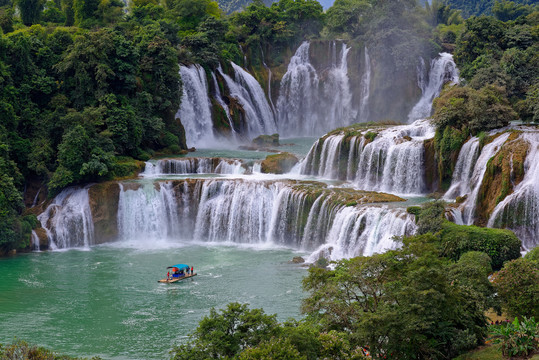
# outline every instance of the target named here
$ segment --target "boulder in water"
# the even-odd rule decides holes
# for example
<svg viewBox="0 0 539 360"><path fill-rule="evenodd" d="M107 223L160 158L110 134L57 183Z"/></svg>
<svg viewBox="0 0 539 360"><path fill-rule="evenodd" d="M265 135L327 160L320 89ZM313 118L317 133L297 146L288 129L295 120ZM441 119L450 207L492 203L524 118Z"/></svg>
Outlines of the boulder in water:
<svg viewBox="0 0 539 360"><path fill-rule="evenodd" d="M299 160L295 155L285 152L277 154L267 156L265 160L261 164L261 172L266 173L283 174L289 172L293 166L297 164Z"/></svg>
<svg viewBox="0 0 539 360"><path fill-rule="evenodd" d="M295 257L293 257L292 261L291 259L291 263L297 264L301 264L305 262L305 259L301 258L303 257L297 256Z"/></svg>
<svg viewBox="0 0 539 360"><path fill-rule="evenodd" d="M279 134L275 133L277 134L269 135L261 135L253 139L252 142L253 145L259 148L263 148L279 146L280 145L279 140Z"/></svg>

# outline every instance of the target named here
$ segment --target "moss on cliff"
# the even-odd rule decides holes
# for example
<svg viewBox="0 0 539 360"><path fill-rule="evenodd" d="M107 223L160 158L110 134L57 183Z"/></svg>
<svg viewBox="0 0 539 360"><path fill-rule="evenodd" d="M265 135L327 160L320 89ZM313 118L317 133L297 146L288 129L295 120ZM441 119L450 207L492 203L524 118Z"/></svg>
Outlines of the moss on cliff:
<svg viewBox="0 0 539 360"><path fill-rule="evenodd" d="M265 160L262 161L261 166L261 172L266 173L283 174L289 172L292 168L292 167L298 163L298 159L295 155L285 152L281 153L267 156Z"/></svg>
<svg viewBox="0 0 539 360"><path fill-rule="evenodd" d="M514 131L498 152L488 161L486 171L479 191L476 213L476 219L475 223L482 226L486 225L491 214L497 204L513 191L514 187L521 182L524 176L524 163L529 147L528 142L519 138L520 133Z"/></svg>
<svg viewBox="0 0 539 360"><path fill-rule="evenodd" d="M89 203L94 224L94 237L97 243L105 243L116 239L118 235L118 224L117 219L120 188L117 182L106 182L94 185L89 190Z"/></svg>
<svg viewBox="0 0 539 360"><path fill-rule="evenodd" d="M453 172L462 146L468 138L469 134L467 130L459 130L448 126L441 131L437 129L434 139L434 146L436 153L438 173L438 178L440 181L440 190L446 191L450 187Z"/></svg>

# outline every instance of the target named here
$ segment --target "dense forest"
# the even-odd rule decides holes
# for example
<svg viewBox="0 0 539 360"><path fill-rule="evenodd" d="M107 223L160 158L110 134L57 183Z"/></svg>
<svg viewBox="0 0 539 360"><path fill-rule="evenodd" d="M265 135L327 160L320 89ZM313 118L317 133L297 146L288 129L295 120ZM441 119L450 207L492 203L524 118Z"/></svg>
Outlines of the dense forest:
<svg viewBox="0 0 539 360"><path fill-rule="evenodd" d="M457 155L466 139L519 120L539 124L539 12L535 4L506 1L482 2L432 1L422 6L414 0L337 0L326 12L317 0L281 0L270 5L257 0L229 16L222 9L234 9L210 0L134 0L127 6L119 0L0 0L0 253L28 249L32 229L39 225L36 216L27 210L35 203L27 194L29 188L45 192L50 199L67 186L127 177L140 169L142 162L160 154L177 154L187 151L185 130L177 114L183 88L178 64L199 64L209 71L233 61L254 69L285 64L290 53L304 40L343 39L351 43L368 43L372 52L399 71L414 71L418 54L436 54L443 50L453 53L462 79L460 86L447 87L434 103L436 165L441 190L449 186ZM484 313L490 309L517 317L511 334L529 342L519 355L537 348L537 335L525 333L529 328L538 329L532 317L539 318L539 254L537 247L521 259L519 241L510 231L467 227L465 231L444 218L444 204L437 201L408 210L417 217L418 235L399 239L402 248L379 255L341 260L328 269L322 264L311 268L303 286L309 296L302 302L306 320L278 323L275 317L236 303L219 312L215 310L201 322L190 342L173 350L174 359L224 358L343 359L363 358L363 347L369 348L372 358L427 359L449 359L485 343L489 331ZM494 283L486 277L499 269ZM524 289L522 297L514 294Z"/></svg>

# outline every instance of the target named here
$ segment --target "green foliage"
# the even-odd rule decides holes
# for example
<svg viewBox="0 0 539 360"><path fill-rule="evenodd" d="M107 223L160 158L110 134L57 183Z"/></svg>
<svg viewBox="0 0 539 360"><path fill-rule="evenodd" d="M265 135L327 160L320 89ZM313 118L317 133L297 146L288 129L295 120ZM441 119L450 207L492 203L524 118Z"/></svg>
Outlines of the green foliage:
<svg viewBox="0 0 539 360"><path fill-rule="evenodd" d="M515 20L522 16L526 16L533 12L534 8L530 5L524 4L520 4L516 2L505 0L497 1L494 4L492 8L492 12L495 17L499 20L506 22L506 21Z"/></svg>
<svg viewBox="0 0 539 360"><path fill-rule="evenodd" d="M503 268L496 275L494 283L501 300L503 308L512 316L516 316L539 317L539 263L529 258L520 258L505 264Z"/></svg>
<svg viewBox="0 0 539 360"><path fill-rule="evenodd" d="M436 201L428 202L423 205L417 214L417 234L424 234L429 233L434 234L438 232L442 229L443 224L445 220L444 216L445 212L445 202L438 200Z"/></svg>
<svg viewBox="0 0 539 360"><path fill-rule="evenodd" d="M440 236L440 243L442 255L452 259L457 260L464 254L469 251L480 251L486 253L491 259L492 268L496 270L501 268L505 262L519 258L521 242L511 231L498 229L482 228L475 226L464 226L445 221Z"/></svg>
<svg viewBox="0 0 539 360"><path fill-rule="evenodd" d="M469 129L470 133L474 135L482 131L489 130L505 126L511 121L516 119L517 115L510 105L502 89L489 85L477 90L467 87L452 87L443 92L439 98L435 99L434 104L434 113L433 118L439 129L444 129L450 127L460 130Z"/></svg>
<svg viewBox="0 0 539 360"><path fill-rule="evenodd" d="M492 335L494 335L494 343L501 343L502 353L506 356L512 357L515 356L527 356L532 352L539 349L539 323L537 323L533 317L529 319L525 317L520 322L518 317L511 323L498 326L492 328Z"/></svg>
<svg viewBox="0 0 539 360"><path fill-rule="evenodd" d="M84 358L77 358L55 353L47 349L33 345L21 340L17 340L10 344L4 345L0 344L0 358L5 359L17 359L40 360L84 360ZM90 360L100 360L100 357L94 357Z"/></svg>
<svg viewBox="0 0 539 360"><path fill-rule="evenodd" d="M435 245L436 240L431 234L405 239L401 250L371 256L338 261L334 270L311 268L308 276L304 281L304 287L309 293L301 308L310 316L320 320L323 329L341 329L348 333L353 344L368 345L374 358L382 358L391 354L401 359L437 359L454 357L461 352L474 347L484 339L486 332L486 325L483 313L484 307L470 296L469 286L475 289L475 282L464 283L459 272L449 270L454 266L439 256Z"/></svg>
<svg viewBox="0 0 539 360"><path fill-rule="evenodd" d="M230 303L225 310L218 312L213 308L210 311L210 315L203 318L193 335L190 343L177 347L172 351L174 360L188 359L227 358L235 356L245 349L256 346L263 341L277 335L278 325L274 315L266 315L262 309L257 309L249 310L246 304Z"/></svg>
<svg viewBox="0 0 539 360"><path fill-rule="evenodd" d="M463 14L463 16L467 18L471 16L489 15L496 12L495 8L500 6L498 0L445 0L445 2L453 8L461 10ZM524 0L506 1L502 0L502 7L509 6L503 3L512 3L515 5L509 4L510 7L514 6L518 8L518 7L523 6L519 4L533 4L533 0Z"/></svg>
<svg viewBox="0 0 539 360"><path fill-rule="evenodd" d="M288 341L277 338L270 338L272 339L262 342L257 346L248 348L238 356L239 360L271 359L282 360L306 360L307 356L302 356L296 348Z"/></svg>
<svg viewBox="0 0 539 360"><path fill-rule="evenodd" d="M20 12L21 19L25 25L29 26L38 22L40 18L43 9L44 1L42 0L17 0L16 4Z"/></svg>

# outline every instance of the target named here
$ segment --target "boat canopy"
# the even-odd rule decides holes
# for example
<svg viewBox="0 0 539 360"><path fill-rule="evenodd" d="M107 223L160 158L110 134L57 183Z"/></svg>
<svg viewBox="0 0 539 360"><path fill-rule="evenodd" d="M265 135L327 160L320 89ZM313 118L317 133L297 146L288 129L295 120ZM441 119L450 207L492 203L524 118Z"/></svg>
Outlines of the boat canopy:
<svg viewBox="0 0 539 360"><path fill-rule="evenodd" d="M177 265L168 266L167 269L172 268L177 268L181 270L184 269L189 269L189 266L185 264L175 264Z"/></svg>

